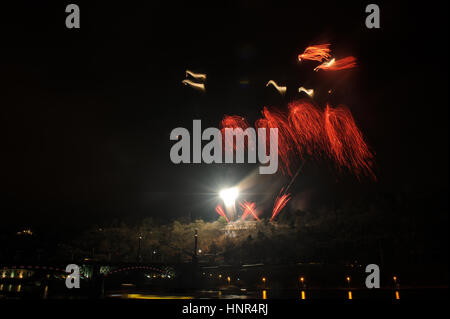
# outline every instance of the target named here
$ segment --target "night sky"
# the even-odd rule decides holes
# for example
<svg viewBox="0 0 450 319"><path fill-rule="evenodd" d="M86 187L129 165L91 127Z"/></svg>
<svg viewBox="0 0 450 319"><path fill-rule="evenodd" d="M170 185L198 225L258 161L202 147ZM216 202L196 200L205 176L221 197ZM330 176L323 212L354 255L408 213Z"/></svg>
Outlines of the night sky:
<svg viewBox="0 0 450 319"><path fill-rule="evenodd" d="M46 225L52 227L60 223L103 224L115 218L137 220L147 217L169 218L190 216L212 219L217 217L213 211L219 188L239 182L258 165L238 165L172 164L168 155L173 142L168 139L172 129L181 126L192 130L192 119L201 119L203 127L217 126L225 113L246 116L251 124L257 119L263 106L286 108L287 103L300 96L296 91L299 86L312 87L318 91L317 102L323 107L327 100L325 92L332 87L336 93L329 100L333 105L344 104L349 107L359 127L376 153L378 183L341 175L323 163L308 163L293 188L297 194L314 194L305 207L338 198L357 198L365 194L410 192L432 201L435 197L448 200L448 56L445 52L448 40L446 12L440 4L414 8L411 2L394 4L378 2L381 9L381 30L367 29L365 25L365 3L333 3L297 1L296 6L282 7L263 1L232 2L226 6L192 7L177 5L158 6L150 3L140 4L78 1L81 11L81 30L65 29L65 4L42 1L1 9L0 116L1 143L0 208L3 227ZM314 63L298 64L297 57L308 45L331 42L334 54L357 56L359 67L353 70L336 72L312 72ZM186 69L208 74L206 93L202 93L182 85ZM271 79L288 86L288 95L283 98L265 84ZM258 197L259 188L254 188L248 196ZM280 186L290 181L277 175Z"/></svg>

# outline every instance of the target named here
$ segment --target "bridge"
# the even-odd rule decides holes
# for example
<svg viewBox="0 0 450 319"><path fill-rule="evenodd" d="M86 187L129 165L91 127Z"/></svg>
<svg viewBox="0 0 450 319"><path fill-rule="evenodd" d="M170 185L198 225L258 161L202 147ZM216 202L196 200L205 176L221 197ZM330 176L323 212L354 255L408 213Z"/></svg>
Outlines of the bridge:
<svg viewBox="0 0 450 319"><path fill-rule="evenodd" d="M39 276L52 275L60 278L64 278L69 274L65 268L72 263L80 267L80 274L82 279L105 278L111 277L117 275L133 272L141 272L149 274L157 274L158 277L166 278L173 278L188 271L192 272L196 267L191 263L168 264L158 263L110 263L90 261L89 262L81 261L70 261L66 262L61 262L53 264L29 264L23 263L17 264L9 263L0 264L0 280L17 279L25 279L36 275Z"/></svg>

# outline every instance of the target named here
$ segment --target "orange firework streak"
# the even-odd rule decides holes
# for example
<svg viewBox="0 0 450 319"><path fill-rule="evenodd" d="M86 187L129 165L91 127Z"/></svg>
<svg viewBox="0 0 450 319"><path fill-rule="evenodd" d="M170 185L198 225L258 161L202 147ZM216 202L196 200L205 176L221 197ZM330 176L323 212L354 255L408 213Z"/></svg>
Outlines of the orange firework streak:
<svg viewBox="0 0 450 319"><path fill-rule="evenodd" d="M266 139L267 143L266 150L270 150L269 140L270 142L270 128L278 128L278 153L280 161L282 172L291 176L292 176L291 166L295 162L295 158L292 156L295 152L294 133L292 129L289 125L287 117L281 113L277 112L271 111L265 106L262 112L263 118L257 120L255 124L256 128L266 128L266 133L267 135Z"/></svg>
<svg viewBox="0 0 450 319"><path fill-rule="evenodd" d="M218 214L226 219L227 223L229 223L229 220L224 210L220 204L216 206L216 209L215 209Z"/></svg>
<svg viewBox="0 0 450 319"><path fill-rule="evenodd" d="M314 71L322 70L327 71L335 71L353 68L357 66L356 62L356 58L352 56L351 56L336 60L334 59L323 63L315 68Z"/></svg>
<svg viewBox="0 0 450 319"><path fill-rule="evenodd" d="M312 60L322 62L323 60L327 60L331 57L330 53L331 51L329 48L330 44L322 44L318 45L315 45L307 47L303 53L298 56L299 61L304 60Z"/></svg>
<svg viewBox="0 0 450 319"><path fill-rule="evenodd" d="M327 142L324 127L324 119L323 112L310 102L305 100L301 100L293 102L288 105L289 111L289 122L295 133L295 140L298 152L302 158L305 153L310 156L317 157L325 153L327 148Z"/></svg>
<svg viewBox="0 0 450 319"><path fill-rule="evenodd" d="M284 194L282 195L277 197L273 208L272 215L270 221L274 221L273 220L281 211L286 205L287 203L290 199L290 194ZM283 190L283 188L280 192L280 195Z"/></svg>
<svg viewBox="0 0 450 319"><path fill-rule="evenodd" d="M361 174L368 176L376 180L376 177L373 171L374 156L365 142L362 134L356 125L351 113L346 107L342 106L335 108L331 108L327 105L325 112L325 130L328 138L330 155L337 163L339 168L346 167L359 178Z"/></svg>
<svg viewBox="0 0 450 319"><path fill-rule="evenodd" d="M225 150L229 151L234 150L236 150L236 142L234 138L232 142L230 143L224 143L226 142L225 135L225 129L228 128L237 129L235 128L240 128L244 131L249 127L248 123L245 118L240 116L234 115L224 115L224 116L220 124L221 128L223 143L225 146ZM247 148L248 146L248 139L244 139L244 147ZM253 149L256 145L251 145L249 146ZM242 134L240 135L243 135L243 131ZM243 137L245 136L240 136Z"/></svg>
<svg viewBox="0 0 450 319"><path fill-rule="evenodd" d="M258 216L256 215L255 210L256 204L252 202L252 203L245 201L242 203L240 203L240 205L244 210L243 214L241 218L243 220L245 220L249 214L252 214L253 216L256 220L260 220Z"/></svg>

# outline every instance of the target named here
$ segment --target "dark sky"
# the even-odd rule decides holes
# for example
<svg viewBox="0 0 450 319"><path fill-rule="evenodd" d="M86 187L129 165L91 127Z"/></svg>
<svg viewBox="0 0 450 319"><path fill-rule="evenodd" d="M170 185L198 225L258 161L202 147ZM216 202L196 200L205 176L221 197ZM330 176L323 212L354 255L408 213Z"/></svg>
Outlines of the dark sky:
<svg viewBox="0 0 450 319"><path fill-rule="evenodd" d="M448 44L448 36L442 4L429 4L416 8L409 2L395 4L379 2L381 10L381 30L367 29L364 24L366 3L296 1L296 6L282 7L263 1L232 2L225 6L188 7L189 2L168 5L119 3L108 1L77 1L81 9L81 30L65 29L65 4L42 2L3 8L1 12L0 115L1 142L0 209L4 225L43 223L47 225L73 220L72 213L87 222L102 223L114 218L175 217L192 214L196 217L214 217L215 194L220 187L241 181L255 166L248 165L175 165L170 162L170 131L179 125L191 129L193 119L202 119L203 127L218 126L223 114L237 114L245 116L253 123L264 105L282 107L299 96L291 93L284 99L264 85L270 79L286 84L292 92L299 86L312 87L323 92L332 87L336 92L330 102L348 106L377 156L378 183L338 175L326 166L308 164L293 189L298 192L314 190L319 201L330 192L357 197L359 192L387 192L448 193L448 55L444 53ZM352 71L312 73L313 64L298 64L296 58L308 45L330 41L337 56L355 55L360 66ZM203 94L181 85L186 68L208 74L207 91ZM319 92L317 101L323 106L326 101ZM241 80L248 80L248 85L239 84Z"/></svg>

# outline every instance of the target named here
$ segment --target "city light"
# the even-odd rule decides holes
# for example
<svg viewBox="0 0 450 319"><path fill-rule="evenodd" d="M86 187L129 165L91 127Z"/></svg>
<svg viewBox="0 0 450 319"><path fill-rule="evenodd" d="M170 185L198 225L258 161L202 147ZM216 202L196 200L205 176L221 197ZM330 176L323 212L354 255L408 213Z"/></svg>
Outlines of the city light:
<svg viewBox="0 0 450 319"><path fill-rule="evenodd" d="M33 235L33 233L30 229L27 229L17 232L17 235Z"/></svg>

